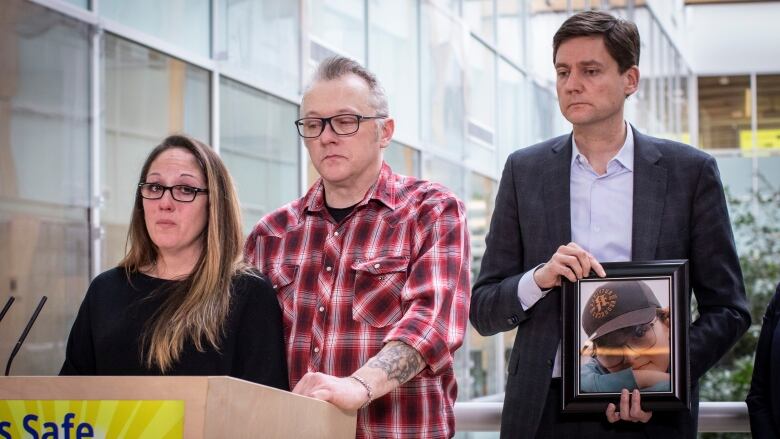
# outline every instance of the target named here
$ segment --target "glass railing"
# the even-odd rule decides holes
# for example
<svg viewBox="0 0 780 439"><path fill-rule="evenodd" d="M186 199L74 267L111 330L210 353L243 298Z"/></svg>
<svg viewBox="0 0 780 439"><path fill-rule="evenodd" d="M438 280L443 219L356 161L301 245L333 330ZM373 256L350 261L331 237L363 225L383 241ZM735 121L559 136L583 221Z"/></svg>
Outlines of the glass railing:
<svg viewBox="0 0 780 439"><path fill-rule="evenodd" d="M699 402L699 432L750 432L747 407L744 402ZM503 406L503 402L459 402L455 404L456 432L497 432L500 428L501 411Z"/></svg>

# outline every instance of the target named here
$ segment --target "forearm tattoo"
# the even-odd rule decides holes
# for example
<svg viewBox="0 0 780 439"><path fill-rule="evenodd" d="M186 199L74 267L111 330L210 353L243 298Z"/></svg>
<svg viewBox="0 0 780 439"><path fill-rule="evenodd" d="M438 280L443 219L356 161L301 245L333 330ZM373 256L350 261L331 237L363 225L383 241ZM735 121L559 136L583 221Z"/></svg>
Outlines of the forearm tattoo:
<svg viewBox="0 0 780 439"><path fill-rule="evenodd" d="M413 348L402 342L390 343L373 358L367 364L368 367L377 368L382 370L387 374L388 380L394 380L401 384L406 382L422 370L423 364L420 354Z"/></svg>

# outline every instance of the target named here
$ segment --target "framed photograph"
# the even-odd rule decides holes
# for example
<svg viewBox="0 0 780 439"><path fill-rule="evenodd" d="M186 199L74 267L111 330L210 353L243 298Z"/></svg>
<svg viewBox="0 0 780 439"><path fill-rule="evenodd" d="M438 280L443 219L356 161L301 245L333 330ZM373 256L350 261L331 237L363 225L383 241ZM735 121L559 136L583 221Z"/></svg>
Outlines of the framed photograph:
<svg viewBox="0 0 780 439"><path fill-rule="evenodd" d="M662 260L658 261L602 263L607 275L604 279L593 275L573 283L564 279L562 291L562 365L563 411L569 413L604 412L609 402L618 404L622 388L640 390L642 407L646 410L678 410L690 408L688 329L690 319L688 265L687 260Z"/></svg>

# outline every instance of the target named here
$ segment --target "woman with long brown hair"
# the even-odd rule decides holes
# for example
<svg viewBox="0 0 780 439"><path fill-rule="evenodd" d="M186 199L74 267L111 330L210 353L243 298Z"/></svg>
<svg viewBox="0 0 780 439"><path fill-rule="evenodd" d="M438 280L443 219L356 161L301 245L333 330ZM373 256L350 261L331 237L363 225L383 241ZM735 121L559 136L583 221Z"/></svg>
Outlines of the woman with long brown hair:
<svg viewBox="0 0 780 439"><path fill-rule="evenodd" d="M242 239L239 205L231 177L221 160L208 146L186 136L176 135L167 138L150 153L142 168L128 235L126 255L118 266L99 275L91 284L72 328L61 375L228 375L284 389L288 388L280 308L273 289L267 281L242 261Z"/></svg>

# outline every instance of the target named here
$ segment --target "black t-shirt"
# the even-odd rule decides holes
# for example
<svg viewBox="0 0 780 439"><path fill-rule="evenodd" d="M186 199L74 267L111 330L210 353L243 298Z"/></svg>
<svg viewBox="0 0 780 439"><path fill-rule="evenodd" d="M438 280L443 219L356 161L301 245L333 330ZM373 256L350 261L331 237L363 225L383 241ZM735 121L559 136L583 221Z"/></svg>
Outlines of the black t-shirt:
<svg viewBox="0 0 780 439"><path fill-rule="evenodd" d="M165 300L164 292L174 281L155 278L139 273L131 274L129 283L124 268L114 268L103 273L93 280L82 303L68 340L66 355L60 375L162 375L158 368L147 369L141 357L140 340L147 321ZM264 278L241 274L234 279L230 308L225 325L225 332L217 352L209 343L204 343L204 352L199 352L191 341L186 341L180 359L165 374L170 375L227 375L285 390L289 389L284 347L281 310L274 290Z"/></svg>
<svg viewBox="0 0 780 439"><path fill-rule="evenodd" d="M337 208L326 206L328 211L337 223L339 223L349 215L355 208L358 205L357 204L344 208Z"/></svg>

